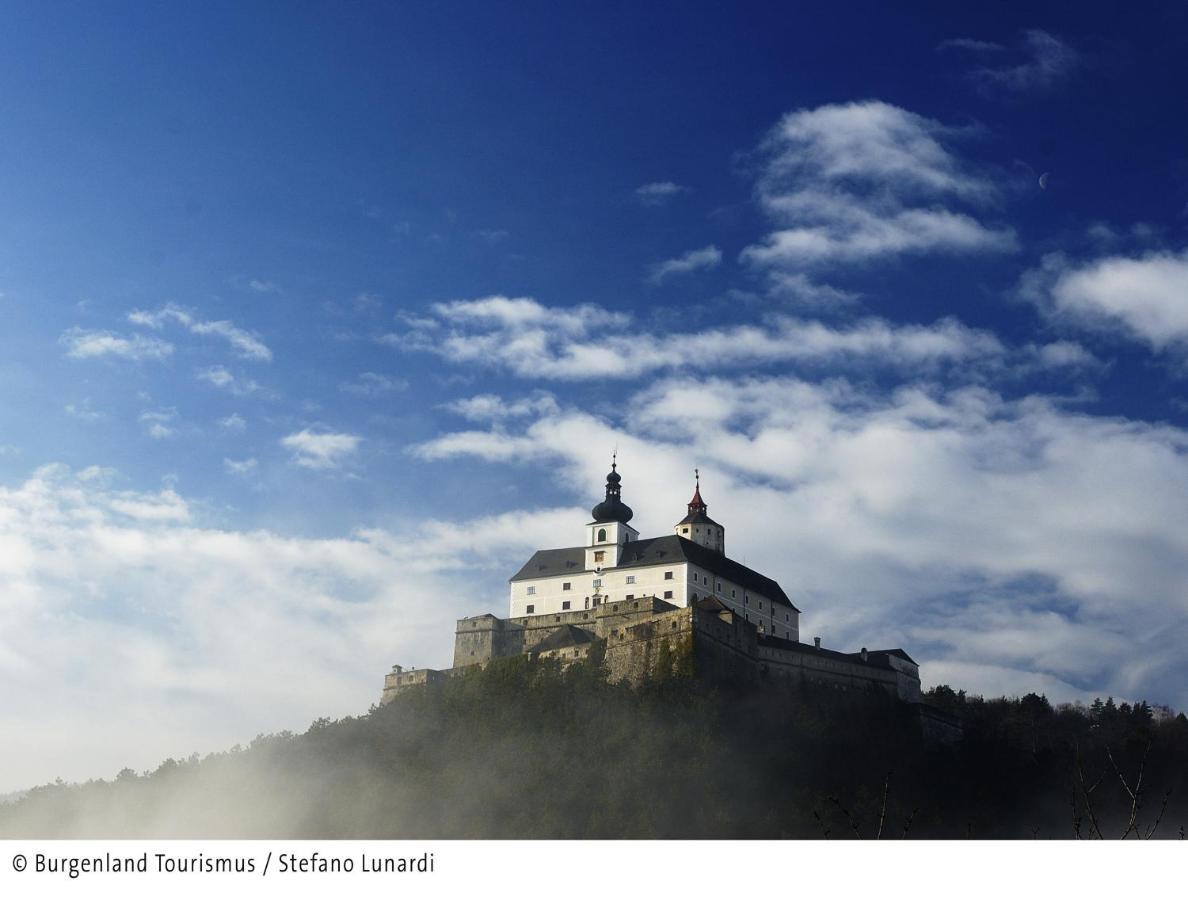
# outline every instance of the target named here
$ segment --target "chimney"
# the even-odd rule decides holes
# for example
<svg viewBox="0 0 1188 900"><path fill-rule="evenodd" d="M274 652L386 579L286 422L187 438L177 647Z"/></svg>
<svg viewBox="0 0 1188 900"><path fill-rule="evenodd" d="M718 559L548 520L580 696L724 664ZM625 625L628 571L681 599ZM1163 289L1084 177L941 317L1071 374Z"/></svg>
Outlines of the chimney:
<svg viewBox="0 0 1188 900"><path fill-rule="evenodd" d="M821 638L818 636L813 639L815 647L819 649L821 646Z"/></svg>
<svg viewBox="0 0 1188 900"><path fill-rule="evenodd" d="M867 662L868 657L868 653L867 648L863 647L860 652L860 655L863 662Z"/></svg>

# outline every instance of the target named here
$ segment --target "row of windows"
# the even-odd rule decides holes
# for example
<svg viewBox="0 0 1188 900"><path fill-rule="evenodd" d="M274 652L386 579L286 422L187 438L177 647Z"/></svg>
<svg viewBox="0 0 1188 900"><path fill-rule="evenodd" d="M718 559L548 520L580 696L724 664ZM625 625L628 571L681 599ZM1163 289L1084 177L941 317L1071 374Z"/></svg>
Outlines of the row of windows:
<svg viewBox="0 0 1188 900"><path fill-rule="evenodd" d="M526 588L526 594L533 597L536 593L536 586L531 585ZM636 584L636 575L628 575L626 578L626 584ZM564 582L561 587L562 591L570 591L572 588L572 582ZM673 572L667 570L664 574L665 580L673 580ZM594 588L601 587L602 582L601 579L594 579Z"/></svg>
<svg viewBox="0 0 1188 900"><path fill-rule="evenodd" d="M571 601L562 601L561 607L562 611L567 611L571 610ZM528 604L526 607L526 614L530 615L535 613L535 604ZM669 600L673 599L673 591L665 591L662 599ZM627 594L624 599L630 601L635 599L635 594ZM531 588L529 592L531 593Z"/></svg>

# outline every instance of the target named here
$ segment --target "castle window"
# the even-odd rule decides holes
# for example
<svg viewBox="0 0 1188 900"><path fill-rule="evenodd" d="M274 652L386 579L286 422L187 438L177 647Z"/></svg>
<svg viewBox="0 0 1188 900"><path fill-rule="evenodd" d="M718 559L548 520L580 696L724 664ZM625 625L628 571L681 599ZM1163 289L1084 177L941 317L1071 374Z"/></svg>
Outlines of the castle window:
<svg viewBox="0 0 1188 900"><path fill-rule="evenodd" d="M732 589L731 592L731 597L734 598L736 597L736 593L735 589Z"/></svg>
<svg viewBox="0 0 1188 900"><path fill-rule="evenodd" d="M534 604L529 604L526 608L526 613L530 615L534 613Z"/></svg>
<svg viewBox="0 0 1188 900"><path fill-rule="evenodd" d="M745 596L744 599L744 605L747 606L749 605L749 597Z"/></svg>
<svg viewBox="0 0 1188 900"><path fill-rule="evenodd" d="M571 584L570 582L566 582L562 584L562 589L563 591L567 591L571 590Z"/></svg>
<svg viewBox="0 0 1188 900"><path fill-rule="evenodd" d="M666 571L664 574L664 580L673 580L673 571Z"/></svg>
<svg viewBox="0 0 1188 900"><path fill-rule="evenodd" d="M703 575L702 579L704 585L708 585L708 576Z"/></svg>
<svg viewBox="0 0 1188 900"><path fill-rule="evenodd" d="M633 594L629 594L627 595L626 595L625 599L630 601L635 599L635 595Z"/></svg>
<svg viewBox="0 0 1188 900"><path fill-rule="evenodd" d="M602 584L602 578L597 578L593 580L593 587L596 589L601 588Z"/></svg>
<svg viewBox="0 0 1188 900"><path fill-rule="evenodd" d="M682 530L683 535L684 534L689 534L689 528L685 526Z"/></svg>
<svg viewBox="0 0 1188 900"><path fill-rule="evenodd" d="M721 591L721 584L722 583L718 582L716 584L716 590Z"/></svg>
<svg viewBox="0 0 1188 900"><path fill-rule="evenodd" d="M626 578L626 584L634 584L636 581L636 576L632 575L628 575Z"/></svg>
<svg viewBox="0 0 1188 900"><path fill-rule="evenodd" d="M606 542L606 529L598 529L598 534L597 538L598 542Z"/></svg>
<svg viewBox="0 0 1188 900"><path fill-rule="evenodd" d="M763 609L763 604L761 600L758 603L758 609L761 610Z"/></svg>
<svg viewBox="0 0 1188 900"><path fill-rule="evenodd" d="M535 595L536 591L536 586L528 586L526 591L527 595Z"/></svg>
<svg viewBox="0 0 1188 900"><path fill-rule="evenodd" d="M568 610L572 607L570 601L562 601L562 610Z"/></svg>
<svg viewBox="0 0 1188 900"><path fill-rule="evenodd" d="M664 599L669 600L667 599L672 599L673 595L673 591L665 591L663 597Z"/></svg>
<svg viewBox="0 0 1188 900"><path fill-rule="evenodd" d="M604 561L605 555L605 551L595 551L594 556L595 562L600 562Z"/></svg>

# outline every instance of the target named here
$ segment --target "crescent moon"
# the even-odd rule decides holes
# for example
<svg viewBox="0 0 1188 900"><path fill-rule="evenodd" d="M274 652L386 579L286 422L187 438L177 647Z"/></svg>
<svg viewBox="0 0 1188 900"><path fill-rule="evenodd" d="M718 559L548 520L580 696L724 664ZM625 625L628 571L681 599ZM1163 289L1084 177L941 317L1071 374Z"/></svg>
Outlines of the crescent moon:
<svg viewBox="0 0 1188 900"><path fill-rule="evenodd" d="M1049 173L1044 171L1039 177L1038 181L1041 189L1046 189L1048 183L1049 177Z"/></svg>

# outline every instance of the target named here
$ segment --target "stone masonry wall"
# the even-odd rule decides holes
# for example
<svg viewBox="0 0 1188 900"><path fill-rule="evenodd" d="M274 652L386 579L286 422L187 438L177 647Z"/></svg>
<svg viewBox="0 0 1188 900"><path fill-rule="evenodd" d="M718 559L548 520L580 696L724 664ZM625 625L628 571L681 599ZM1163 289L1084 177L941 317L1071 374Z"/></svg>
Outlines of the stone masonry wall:
<svg viewBox="0 0 1188 900"><path fill-rule="evenodd" d="M610 680L637 684L656 674L659 662L671 669L711 681L744 683L767 675L857 689L879 688L910 702L919 701L919 679L835 654L815 653L809 648L761 646L755 626L728 612L720 613L689 607L677 607L658 599L646 597L630 601L618 601L590 609L502 620L490 614L457 621L453 670L425 670L389 674L385 679L384 702L400 690L419 684L430 683L470 666L527 653L561 626L573 625L606 642L605 662ZM590 642L546 651L540 655L568 664L589 657Z"/></svg>

